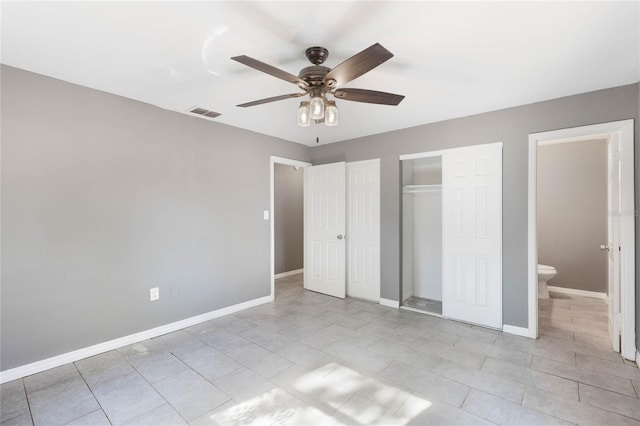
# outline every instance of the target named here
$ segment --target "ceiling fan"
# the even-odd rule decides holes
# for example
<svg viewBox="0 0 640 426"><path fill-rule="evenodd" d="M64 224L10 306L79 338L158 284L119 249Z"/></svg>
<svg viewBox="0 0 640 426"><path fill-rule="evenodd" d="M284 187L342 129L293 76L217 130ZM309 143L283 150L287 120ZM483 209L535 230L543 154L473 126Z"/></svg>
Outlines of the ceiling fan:
<svg viewBox="0 0 640 426"><path fill-rule="evenodd" d="M361 76L391 58L393 54L377 43L347 59L332 69L322 65L329 55L329 51L323 47L309 47L305 53L307 58L314 65L303 68L297 76L252 58L244 55L230 58L238 62L281 79L297 85L303 92L292 93L258 100L237 105L239 107L249 107L277 101L310 95L310 102L301 102L298 112L298 124L302 126L309 126L312 119L318 122L324 121L327 126L337 126L337 109L334 101L328 101L325 95L329 94L338 99L359 102L387 105L397 105L403 100L405 96L372 90L339 87Z"/></svg>

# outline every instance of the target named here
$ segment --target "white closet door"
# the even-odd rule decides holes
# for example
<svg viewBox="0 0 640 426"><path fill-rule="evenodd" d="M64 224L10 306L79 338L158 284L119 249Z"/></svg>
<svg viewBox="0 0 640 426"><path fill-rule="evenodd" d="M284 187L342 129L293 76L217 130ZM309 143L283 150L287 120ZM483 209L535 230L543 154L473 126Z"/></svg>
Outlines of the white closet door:
<svg viewBox="0 0 640 426"><path fill-rule="evenodd" d="M345 296L345 162L329 164L304 168L304 238L305 242L304 267L304 287L310 290L341 298Z"/></svg>
<svg viewBox="0 0 640 426"><path fill-rule="evenodd" d="M447 151L443 156L443 316L450 318L495 328L502 329L502 277L501 256L502 222L502 144L488 144Z"/></svg>
<svg viewBox="0 0 640 426"><path fill-rule="evenodd" d="M347 295L354 297L378 302L380 297L380 174L379 159L347 163Z"/></svg>

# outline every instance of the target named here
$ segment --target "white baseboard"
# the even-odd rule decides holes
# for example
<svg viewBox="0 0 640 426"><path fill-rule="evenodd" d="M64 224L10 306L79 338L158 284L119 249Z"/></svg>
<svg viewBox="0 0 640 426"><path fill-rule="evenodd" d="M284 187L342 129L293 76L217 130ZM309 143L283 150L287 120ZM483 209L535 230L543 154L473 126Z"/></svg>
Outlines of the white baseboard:
<svg viewBox="0 0 640 426"><path fill-rule="evenodd" d="M564 294L574 295L587 297L601 299L609 299L606 293L588 291L584 290L575 289L553 286L548 286L548 291L552 292Z"/></svg>
<svg viewBox="0 0 640 426"><path fill-rule="evenodd" d="M506 333L524 337L532 338L534 339L538 336L532 336L529 328L527 328L519 327L505 324L504 323L502 332Z"/></svg>
<svg viewBox="0 0 640 426"><path fill-rule="evenodd" d="M380 298L379 300L379 304L381 304L381 305L393 308L398 308L401 306L400 305L399 301L396 301L388 299Z"/></svg>
<svg viewBox="0 0 640 426"><path fill-rule="evenodd" d="M56 367L135 343L151 338L157 337L172 332L223 316L266 303L273 301L272 296L266 296L261 298L255 299L185 319L158 327L91 346L7 370L0 372L0 383L4 383L34 374Z"/></svg>
<svg viewBox="0 0 640 426"><path fill-rule="evenodd" d="M286 272L279 273L274 275L274 279L277 279L286 277L294 275L301 274L304 272L304 269L297 269L299 270L294 270Z"/></svg>

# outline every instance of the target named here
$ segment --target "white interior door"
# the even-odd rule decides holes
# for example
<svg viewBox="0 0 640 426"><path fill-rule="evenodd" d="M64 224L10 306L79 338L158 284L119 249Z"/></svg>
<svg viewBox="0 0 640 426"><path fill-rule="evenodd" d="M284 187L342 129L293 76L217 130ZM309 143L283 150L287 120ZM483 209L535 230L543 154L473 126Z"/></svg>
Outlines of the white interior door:
<svg viewBox="0 0 640 426"><path fill-rule="evenodd" d="M380 172L379 159L346 163L347 179L347 230L346 234L347 254L347 292L349 296L378 302L380 297Z"/></svg>
<svg viewBox="0 0 640 426"><path fill-rule="evenodd" d="M613 134L608 143L608 203L607 226L607 253L609 312L609 332L612 343L613 350L620 353L620 337L621 333L620 326L621 295L620 280L620 253L619 249L620 245L620 185L621 181L620 152L620 142L617 134Z"/></svg>
<svg viewBox="0 0 640 426"><path fill-rule="evenodd" d="M502 143L468 147L447 151L443 156L443 316L450 318L495 328L502 329L502 268L501 264L502 220Z"/></svg>
<svg viewBox="0 0 640 426"><path fill-rule="evenodd" d="M305 242L304 255L304 287L310 290L341 298L345 296L345 162L308 167L304 168L304 238Z"/></svg>

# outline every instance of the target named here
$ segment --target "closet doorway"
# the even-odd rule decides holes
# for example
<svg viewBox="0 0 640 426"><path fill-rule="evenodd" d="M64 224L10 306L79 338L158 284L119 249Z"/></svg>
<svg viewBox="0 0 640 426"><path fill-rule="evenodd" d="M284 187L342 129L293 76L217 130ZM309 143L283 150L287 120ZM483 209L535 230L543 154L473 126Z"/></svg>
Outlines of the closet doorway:
<svg viewBox="0 0 640 426"><path fill-rule="evenodd" d="M502 330L502 142L439 151L400 156L402 175L402 266L401 304L403 308Z"/></svg>
<svg viewBox="0 0 640 426"><path fill-rule="evenodd" d="M407 308L442 316L442 155L402 161L403 243L403 278L402 305Z"/></svg>

